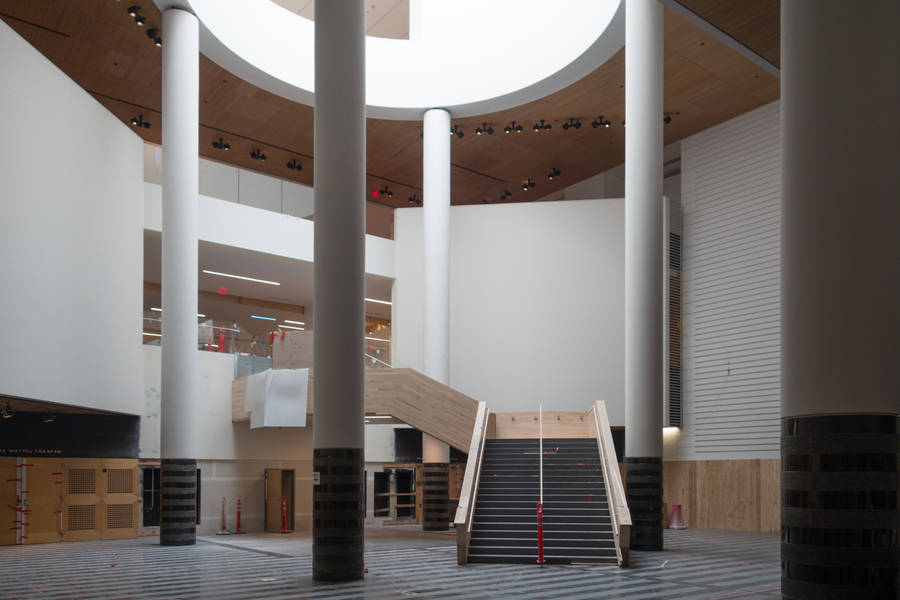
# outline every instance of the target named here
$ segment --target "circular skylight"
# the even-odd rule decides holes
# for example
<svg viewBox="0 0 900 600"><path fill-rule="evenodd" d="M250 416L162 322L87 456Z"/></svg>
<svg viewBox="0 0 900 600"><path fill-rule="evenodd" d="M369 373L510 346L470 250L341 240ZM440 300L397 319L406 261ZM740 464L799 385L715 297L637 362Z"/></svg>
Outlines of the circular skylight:
<svg viewBox="0 0 900 600"><path fill-rule="evenodd" d="M573 83L605 62L624 45L624 4L619 0L409 0L409 39L366 38L366 83L367 115L373 118L418 119L427 108L446 107L454 117L471 116L501 110L543 97ZM174 5L190 9L201 22L201 51L228 71L260 87L287 98L312 105L314 98L314 22L268 0L155 0L161 9Z"/></svg>

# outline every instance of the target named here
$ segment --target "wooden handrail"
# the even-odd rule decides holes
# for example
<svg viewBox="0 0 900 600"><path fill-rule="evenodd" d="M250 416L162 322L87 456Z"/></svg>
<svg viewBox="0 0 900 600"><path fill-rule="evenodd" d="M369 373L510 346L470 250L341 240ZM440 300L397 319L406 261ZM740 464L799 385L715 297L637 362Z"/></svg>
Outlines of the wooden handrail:
<svg viewBox="0 0 900 600"><path fill-rule="evenodd" d="M479 401L463 481L459 496L459 501L454 521L456 532L458 556L458 564L465 565L467 561L474 511L487 430L488 413L486 402Z"/></svg>
<svg viewBox="0 0 900 600"><path fill-rule="evenodd" d="M609 422L604 401L597 401L591 411L601 459L604 482L607 493L618 563L620 567L627 567L629 558L631 517L627 504L624 487L617 461Z"/></svg>

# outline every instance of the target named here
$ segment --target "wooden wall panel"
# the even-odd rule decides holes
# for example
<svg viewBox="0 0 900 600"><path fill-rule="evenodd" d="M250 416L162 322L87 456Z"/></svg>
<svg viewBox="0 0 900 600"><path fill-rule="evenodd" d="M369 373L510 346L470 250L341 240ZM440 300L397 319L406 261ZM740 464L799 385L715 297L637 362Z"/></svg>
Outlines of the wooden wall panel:
<svg viewBox="0 0 900 600"><path fill-rule="evenodd" d="M747 459L742 460L694 461L665 461L663 472L663 496L666 513L666 519L670 518L672 504L681 504L684 521L687 527L695 528L761 532L778 532L780 528L780 459Z"/></svg>
<svg viewBox="0 0 900 600"><path fill-rule="evenodd" d="M313 331L285 331L285 338L276 337L273 342L272 353L272 369L297 369L313 367Z"/></svg>
<svg viewBox="0 0 900 600"><path fill-rule="evenodd" d="M14 529L19 514L13 507L17 507L17 489L15 479L19 476L15 458L1 457L0 462L0 545L11 545L16 543L16 533Z"/></svg>
<svg viewBox="0 0 900 600"><path fill-rule="evenodd" d="M588 438L593 437L588 413L555 411L544 411L543 416L543 432L544 438ZM499 439L531 439L539 437L539 431L538 412L517 412L513 413L496 413L495 418L496 427L495 437Z"/></svg>
<svg viewBox="0 0 900 600"><path fill-rule="evenodd" d="M30 544L56 542L61 540L62 526L61 518L62 512L62 502L65 485L62 477L63 469L62 459L44 458L25 458L27 497L27 505L31 512L27 516L26 538L25 543Z"/></svg>

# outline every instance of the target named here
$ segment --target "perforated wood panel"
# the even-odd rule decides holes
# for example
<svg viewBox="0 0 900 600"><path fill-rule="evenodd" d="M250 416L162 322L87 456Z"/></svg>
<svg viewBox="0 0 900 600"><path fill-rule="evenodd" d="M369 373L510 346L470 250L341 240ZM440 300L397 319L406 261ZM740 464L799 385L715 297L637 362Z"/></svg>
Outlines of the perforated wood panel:
<svg viewBox="0 0 900 600"><path fill-rule="evenodd" d="M135 516L136 506L133 504L111 504L106 507L107 509L106 527L109 529L128 529L136 526L136 520Z"/></svg>
<svg viewBox="0 0 900 600"><path fill-rule="evenodd" d="M132 469L111 469L108 469L108 480L107 493L134 493L134 473Z"/></svg>
<svg viewBox="0 0 900 600"><path fill-rule="evenodd" d="M17 475L16 458L0 458L0 545L10 545L16 543L16 534L15 529L18 513L15 509L17 505L16 482Z"/></svg>
<svg viewBox="0 0 900 600"><path fill-rule="evenodd" d="M67 494L96 494L96 469L84 468L69 469L68 485Z"/></svg>
<svg viewBox="0 0 900 600"><path fill-rule="evenodd" d="M74 505L67 508L67 529L73 531L92 530L96 528L96 505Z"/></svg>

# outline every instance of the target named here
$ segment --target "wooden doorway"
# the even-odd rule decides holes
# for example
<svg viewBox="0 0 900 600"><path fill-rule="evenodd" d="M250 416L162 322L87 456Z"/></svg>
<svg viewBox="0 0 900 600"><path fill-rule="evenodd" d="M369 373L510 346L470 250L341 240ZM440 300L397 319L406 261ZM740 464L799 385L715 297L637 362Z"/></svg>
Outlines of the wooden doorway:
<svg viewBox="0 0 900 600"><path fill-rule="evenodd" d="M294 501L295 483L295 469L282 469L266 468L265 473L265 531L270 532L294 531L295 507ZM283 512L283 502L286 516Z"/></svg>

